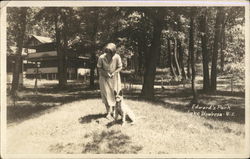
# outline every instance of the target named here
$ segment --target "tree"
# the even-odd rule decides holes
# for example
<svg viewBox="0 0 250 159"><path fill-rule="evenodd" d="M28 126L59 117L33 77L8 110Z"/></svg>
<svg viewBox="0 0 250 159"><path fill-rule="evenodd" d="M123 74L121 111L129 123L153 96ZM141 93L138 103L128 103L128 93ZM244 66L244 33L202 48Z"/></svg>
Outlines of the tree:
<svg viewBox="0 0 250 159"><path fill-rule="evenodd" d="M207 47L207 8L205 8L203 13L200 18L200 25L201 39L202 55L203 72L203 89L204 91L208 91L210 87L209 70L209 65L208 67L209 61L209 57L208 52L209 54Z"/></svg>
<svg viewBox="0 0 250 159"><path fill-rule="evenodd" d="M169 59L168 62L169 60L170 71L173 77L176 78L177 76L177 74L174 68L174 64L173 66L174 62L174 61L173 57L174 59L173 52L172 50L174 49L170 46L172 46L171 43L171 39L168 38L167 40L168 56L169 54L168 59Z"/></svg>
<svg viewBox="0 0 250 159"><path fill-rule="evenodd" d="M68 42L68 38L67 36L68 32L67 15L66 16L67 9L65 8L56 8L55 15L55 21L56 39L57 48L58 60L58 71L59 87L65 87L67 83L67 64L66 57ZM62 26L59 26L60 25Z"/></svg>
<svg viewBox="0 0 250 159"><path fill-rule="evenodd" d="M183 59L184 53L181 40L179 38L177 42L178 47L179 57L179 62L181 70L182 80L186 80L187 77L186 76L184 65L183 61L184 57Z"/></svg>
<svg viewBox="0 0 250 159"><path fill-rule="evenodd" d="M216 18L215 27L214 26L215 31L213 45L212 63L211 70L211 89L212 91L216 91L217 83L217 66L218 52L218 48L220 40L221 27L223 20L224 14L223 7L218 7L217 10Z"/></svg>
<svg viewBox="0 0 250 159"><path fill-rule="evenodd" d="M144 79L143 86L142 90L141 95L144 99L153 99L154 97L154 83L156 68L157 60L159 59L160 49L161 33L163 29L164 13L164 9L162 8L154 8L154 10L149 10L152 18L153 28L153 37L152 42L149 53L148 54L146 57L146 61L147 65L145 67L146 69L144 75Z"/></svg>
<svg viewBox="0 0 250 159"><path fill-rule="evenodd" d="M233 35L226 35L227 29L229 30L236 25L241 24L242 26L242 21L244 18L244 9L241 7L227 7L223 9L225 10L223 11L226 13L222 15L225 16L221 19L223 19L222 25L221 32L220 52L220 69L223 73L224 71L225 61L226 55L225 55L228 41L227 37ZM238 21L239 19L243 19L239 21Z"/></svg>
<svg viewBox="0 0 250 159"><path fill-rule="evenodd" d="M100 12L101 9L97 8L85 8L81 11L84 13L82 13L84 17L81 18L85 20L86 25L85 29L87 37L91 42L90 60L90 75L89 84L90 88L93 88L94 86L94 80L95 70L97 62L96 53L96 36L98 32L99 18L98 19Z"/></svg>
<svg viewBox="0 0 250 159"><path fill-rule="evenodd" d="M195 16L197 12L196 13L196 8L192 8L194 7L190 8L190 22L189 39L189 47L190 61L191 65L192 77L191 82L192 80L192 86L193 98L192 103L197 103L198 100L197 93L195 85L195 75L196 77L195 67L194 50L194 32Z"/></svg>
<svg viewBox="0 0 250 159"><path fill-rule="evenodd" d="M69 53L68 51L69 47L69 43L68 43L70 39L74 39L79 29L80 24L77 12L76 13L75 8L69 7L45 7L40 10L35 16L36 21L39 22L43 22L47 25L43 26L49 28L49 25L52 30L54 30L55 35L50 35L50 36L55 38L58 61L58 86L64 88L67 84L67 73L68 65L67 60Z"/></svg>
<svg viewBox="0 0 250 159"><path fill-rule="evenodd" d="M23 46L24 43L23 43L25 36L27 20L28 8L26 7L18 7L20 8L15 7L11 7L7 9L8 17L7 16L8 25L8 29L7 27L8 32L8 36L12 36L14 43L15 44L16 44L17 49L15 55L15 66L13 72L13 76L11 92L14 95L18 89L19 87L19 78L20 70L22 62L22 57L21 57Z"/></svg>

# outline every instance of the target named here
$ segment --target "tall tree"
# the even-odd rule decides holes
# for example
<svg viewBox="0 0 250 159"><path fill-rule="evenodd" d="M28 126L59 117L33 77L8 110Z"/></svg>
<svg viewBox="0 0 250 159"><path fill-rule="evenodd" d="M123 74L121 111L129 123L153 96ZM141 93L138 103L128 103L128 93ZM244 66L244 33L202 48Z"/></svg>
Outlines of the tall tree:
<svg viewBox="0 0 250 159"><path fill-rule="evenodd" d="M68 44L68 35L67 12L68 12L67 8L56 8L55 16L56 20L55 22L56 34L57 34L56 39L57 46L58 60L58 73L59 83L59 87L64 87L67 83L67 61L66 57ZM61 24L60 28L59 25L59 24Z"/></svg>
<svg viewBox="0 0 250 159"><path fill-rule="evenodd" d="M96 54L96 35L98 31L98 25L99 9L97 8L90 8L90 13L89 18L88 16L86 23L87 21L87 27L89 38L92 44L91 50L90 63L90 79L89 83L91 89L92 88L94 87L94 82L95 76L94 78L95 73L96 63L97 63Z"/></svg>
<svg viewBox="0 0 250 159"><path fill-rule="evenodd" d="M218 54L218 50L220 39L221 27L223 20L224 14L223 7L218 7L217 10L215 25L214 29L215 29L214 41L213 46L212 62L211 71L211 89L212 91L216 91L217 83L217 64Z"/></svg>
<svg viewBox="0 0 250 159"><path fill-rule="evenodd" d="M59 87L64 87L67 83L67 71L66 56L68 41L68 37L69 28L68 30L69 19L67 19L68 13L67 13L70 8L64 7L46 7L42 9L35 15L35 19L38 21L46 20L50 26L54 26L55 38L58 61L58 82Z"/></svg>
<svg viewBox="0 0 250 159"><path fill-rule="evenodd" d="M164 8L154 8L154 10L150 10L150 12L153 22L153 36L152 43L150 48L150 52L148 53L146 61L147 61L146 69L144 75L144 81L142 90L141 94L143 98L148 99L153 99L154 97L154 84L155 76L157 61L159 57L160 53L160 47L161 33L163 29L164 13Z"/></svg>
<svg viewBox="0 0 250 159"><path fill-rule="evenodd" d="M194 34L195 28L194 30L195 22L195 18L196 12L197 14L196 8L192 8L194 7L190 8L190 22L189 39L189 47L190 59L192 75L191 78L192 76L191 83L192 81L192 86L193 98L192 103L197 103L198 100L197 93L195 85L195 78L196 74L195 67L194 50Z"/></svg>
<svg viewBox="0 0 250 159"><path fill-rule="evenodd" d="M178 47L179 57L179 62L181 70L182 80L186 80L187 76L186 78L186 74L183 61L184 53L181 40L179 38L177 42Z"/></svg>
<svg viewBox="0 0 250 159"><path fill-rule="evenodd" d="M21 7L17 8L15 7L11 7L7 9L8 16L7 20L9 25L8 26L8 34L11 34L16 45L17 49L16 48L15 59L15 66L13 72L12 88L11 89L12 94L15 94L18 89L19 85L19 80L20 70L22 62L22 57L21 57L24 41L26 29L27 20L28 8L26 7Z"/></svg>
<svg viewBox="0 0 250 159"><path fill-rule="evenodd" d="M177 74L174 67L174 63L173 50L172 52L173 48L171 47L172 45L171 44L171 40L169 37L167 40L168 55L168 59L169 63L170 71L173 77L176 78L177 76Z"/></svg>
<svg viewBox="0 0 250 159"><path fill-rule="evenodd" d="M208 91L210 87L209 72L209 65L208 67L209 61L209 57L208 52L209 54L207 47L207 35L208 31L207 30L207 8L205 8L203 13L200 18L200 25L201 39L202 55L203 72L203 89L204 91Z"/></svg>

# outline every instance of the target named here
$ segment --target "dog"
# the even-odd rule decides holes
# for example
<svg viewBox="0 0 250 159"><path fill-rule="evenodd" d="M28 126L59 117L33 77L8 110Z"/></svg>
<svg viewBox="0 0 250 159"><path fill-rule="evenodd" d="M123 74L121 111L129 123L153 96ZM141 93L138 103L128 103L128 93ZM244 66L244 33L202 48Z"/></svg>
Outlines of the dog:
<svg viewBox="0 0 250 159"><path fill-rule="evenodd" d="M129 106L124 103L123 99L123 95L122 91L118 91L120 92L118 94L115 90L114 92L116 104L115 107L113 114L114 112L114 118L116 121L119 115L122 117L122 126L124 126L126 122L126 117L127 117L131 120L131 124L134 124L136 120L136 117L134 113L129 107Z"/></svg>

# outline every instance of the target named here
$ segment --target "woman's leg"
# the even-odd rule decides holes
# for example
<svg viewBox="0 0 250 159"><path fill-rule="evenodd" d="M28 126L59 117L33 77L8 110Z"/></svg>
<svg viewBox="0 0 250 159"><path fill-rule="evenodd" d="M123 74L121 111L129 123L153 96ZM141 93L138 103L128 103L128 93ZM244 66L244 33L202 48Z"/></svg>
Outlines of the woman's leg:
<svg viewBox="0 0 250 159"><path fill-rule="evenodd" d="M107 114L109 111L109 106L106 102L105 105Z"/></svg>
<svg viewBox="0 0 250 159"><path fill-rule="evenodd" d="M109 107L109 105L106 99L105 98L105 102L104 102L107 114L106 113L106 118L109 119L111 119L111 115L112 109L110 105Z"/></svg>

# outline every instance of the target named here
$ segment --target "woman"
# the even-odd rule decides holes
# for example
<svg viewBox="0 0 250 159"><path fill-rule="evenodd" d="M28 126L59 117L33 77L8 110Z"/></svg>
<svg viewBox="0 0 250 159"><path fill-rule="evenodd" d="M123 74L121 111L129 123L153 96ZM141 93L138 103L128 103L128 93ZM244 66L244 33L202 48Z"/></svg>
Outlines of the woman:
<svg viewBox="0 0 250 159"><path fill-rule="evenodd" d="M98 60L97 66L99 73L99 82L102 100L102 101L105 105L107 112L107 116L106 116L109 120L111 117L112 107L115 106L115 102L114 91L119 92L121 89L121 84L120 73L119 73L122 69L122 64L121 57L117 54L116 53L116 46L114 43L110 43L108 44L107 44L104 50L105 53L100 56Z"/></svg>

